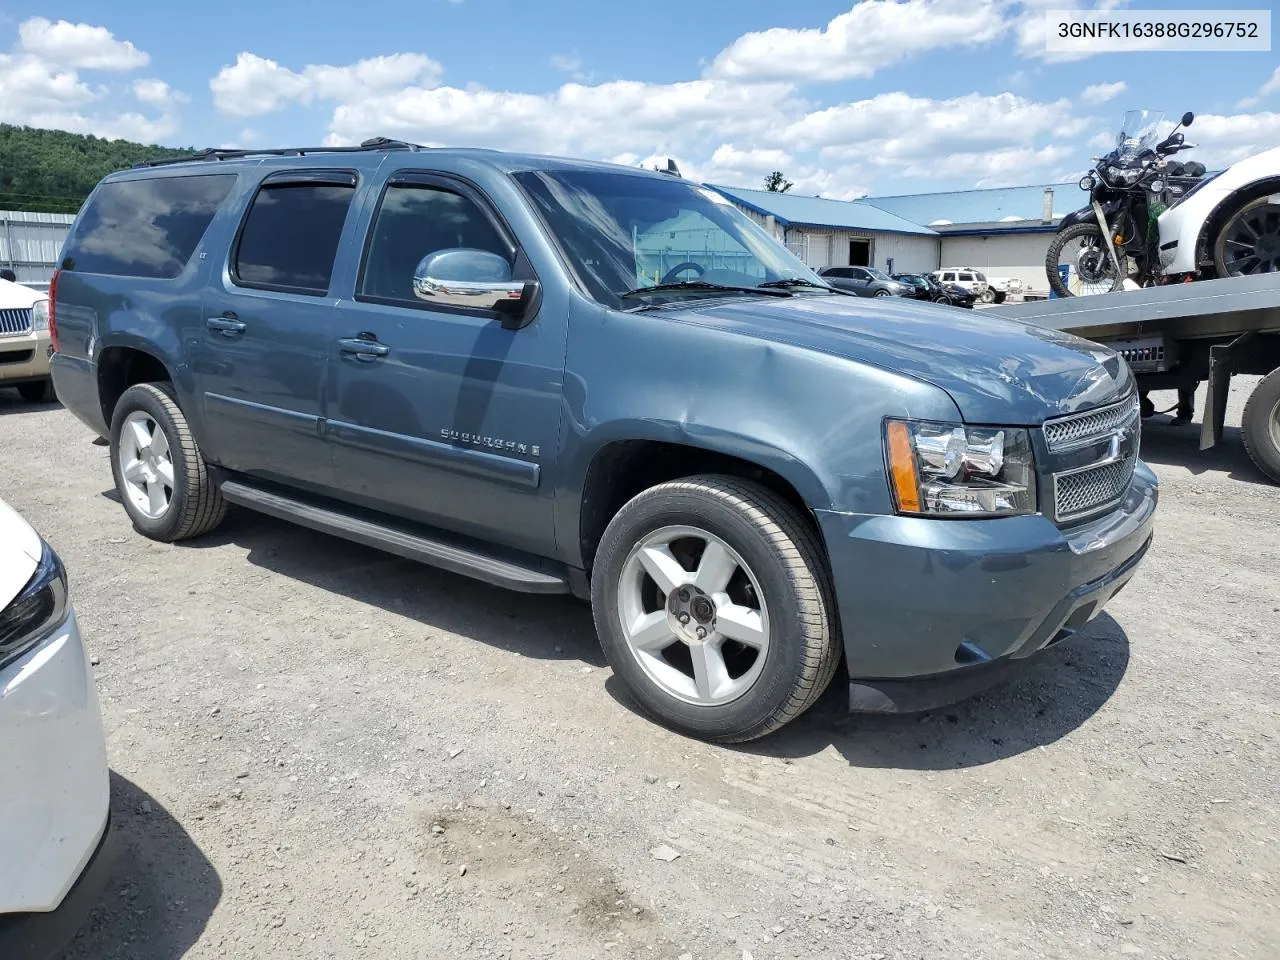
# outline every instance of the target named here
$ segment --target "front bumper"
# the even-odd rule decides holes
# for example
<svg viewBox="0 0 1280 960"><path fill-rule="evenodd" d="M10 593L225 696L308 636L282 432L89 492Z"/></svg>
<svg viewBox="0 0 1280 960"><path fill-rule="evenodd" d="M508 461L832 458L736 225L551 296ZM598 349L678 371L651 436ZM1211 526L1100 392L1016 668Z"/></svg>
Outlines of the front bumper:
<svg viewBox="0 0 1280 960"><path fill-rule="evenodd" d="M49 362L51 353L49 332L43 330L19 336L0 336L0 386L7 386L23 382L43 380L49 377Z"/></svg>
<svg viewBox="0 0 1280 960"><path fill-rule="evenodd" d="M0 914L0 956L6 960L52 960L63 953L99 901L112 871L118 852L118 842L109 817L97 846L79 877L57 907L53 911L10 914Z"/></svg>
<svg viewBox="0 0 1280 960"><path fill-rule="evenodd" d="M1150 544L1159 489L1154 474L1140 462L1126 498L1114 511L1087 523L1062 530L1042 515L970 521L818 512L831 563L851 685L851 709L884 712L910 712L961 699L997 681L1005 668L1040 651L1083 625L1129 582Z"/></svg>
<svg viewBox="0 0 1280 960"><path fill-rule="evenodd" d="M35 648L0 671L0 922L5 930L14 923L14 915L40 915L60 910L101 846L109 818L109 777L99 703L75 616L73 612ZM7 960L12 954L0 948L0 956Z"/></svg>

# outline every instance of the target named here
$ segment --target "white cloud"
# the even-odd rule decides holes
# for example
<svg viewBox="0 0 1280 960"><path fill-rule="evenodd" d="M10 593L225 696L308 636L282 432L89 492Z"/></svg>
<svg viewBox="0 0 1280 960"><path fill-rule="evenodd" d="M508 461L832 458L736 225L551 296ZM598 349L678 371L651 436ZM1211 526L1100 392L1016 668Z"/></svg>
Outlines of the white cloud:
<svg viewBox="0 0 1280 960"><path fill-rule="evenodd" d="M754 85L700 80L668 84L619 81L589 86L569 82L548 95L450 87L428 89L412 87L344 102L334 111L330 134L332 142L353 143L378 133L432 143L456 143L592 156L610 156L630 151L638 156L661 153L676 154L720 141L731 134L748 139L763 137L781 124L792 99L792 89L785 85Z"/></svg>
<svg viewBox="0 0 1280 960"><path fill-rule="evenodd" d="M415 53L401 53L365 59L346 66L307 65L298 73L272 60L242 51L233 65L224 66L210 82L215 105L221 112L237 116L255 116L279 110L291 102L307 104L319 99L341 101L373 96L408 84L435 85L442 74L442 67L428 56Z"/></svg>
<svg viewBox="0 0 1280 960"><path fill-rule="evenodd" d="M1110 83L1100 83L1087 86L1080 95L1082 100L1087 103L1098 104L1108 102L1128 90L1127 82L1121 81Z"/></svg>
<svg viewBox="0 0 1280 960"><path fill-rule="evenodd" d="M125 139L149 144L162 142L174 136L179 128L178 120L173 116L166 114L156 118L149 118L137 112L103 116L89 115L67 110L34 111L23 118L23 122L31 126L93 135L108 139Z"/></svg>
<svg viewBox="0 0 1280 960"><path fill-rule="evenodd" d="M131 70L146 66L150 60L149 55L135 47L131 42L118 39L105 27L61 20L53 22L43 17L32 17L22 22L18 27L21 49L59 66L77 69L113 70Z"/></svg>
<svg viewBox="0 0 1280 960"><path fill-rule="evenodd" d="M1276 147L1280 142L1280 112L1258 112L1225 116L1221 115L1198 114L1187 136L1198 144L1198 150L1191 154L1181 154L1180 158L1197 159L1211 169L1237 162L1259 152Z"/></svg>
<svg viewBox="0 0 1280 960"><path fill-rule="evenodd" d="M189 97L184 93L174 90L164 81L152 78L135 80L130 87L135 97L139 102L162 108L166 108L189 101Z"/></svg>
<svg viewBox="0 0 1280 960"><path fill-rule="evenodd" d="M1260 96L1265 96L1280 91L1280 67L1277 67L1270 78L1259 91Z"/></svg>
<svg viewBox="0 0 1280 960"><path fill-rule="evenodd" d="M1280 67L1277 67L1271 76L1263 85L1255 96L1247 96L1238 101L1237 109L1246 109L1255 106L1264 98L1280 90Z"/></svg>
<svg viewBox="0 0 1280 960"><path fill-rule="evenodd" d="M1038 135L1051 133L1065 136L1078 132L1079 122L1072 118L1070 101L1037 102L1009 93L987 96L974 93L946 100L921 99L902 92L893 92L812 112L790 125L783 136L786 141L843 155L850 149L866 153L887 163L933 155L943 158L949 153L1025 145Z"/></svg>
<svg viewBox="0 0 1280 960"><path fill-rule="evenodd" d="M179 127L172 108L185 98L158 80L138 80L130 87L138 101L163 108L160 116L152 118L132 110L116 113L102 109L110 94L109 88L87 84L72 64L91 69L123 69L130 56L138 62L137 49L113 39L107 30L82 24L50 23L40 17L22 23L18 48L12 53L0 53L0 121L4 122L90 134L108 138L124 138L154 142L172 137ZM92 104L98 109L86 110ZM60 58L57 64L50 57Z"/></svg>
<svg viewBox="0 0 1280 960"><path fill-rule="evenodd" d="M92 101L97 95L74 71L59 69L34 56L23 54L0 54L0 120L16 123L27 123L26 117L36 112L57 110L80 105Z"/></svg>
<svg viewBox="0 0 1280 960"><path fill-rule="evenodd" d="M739 149L731 144L722 144L713 153L710 159L710 164L723 168L748 171L757 174L766 174L775 170L785 170L795 163L793 156L782 149L765 149L759 148Z"/></svg>
<svg viewBox="0 0 1280 960"><path fill-rule="evenodd" d="M1046 62L1064 62L1085 59L1094 55L1088 51L1052 52L1047 51L1047 12L1057 10L1112 10L1128 6L1128 0L1021 0L1021 12L1014 24L1016 51L1022 57L1042 60Z"/></svg>
<svg viewBox="0 0 1280 960"><path fill-rule="evenodd" d="M711 77L752 81L789 79L819 81L872 76L877 70L926 51L950 47L983 45L999 37L1009 27L1003 16L1004 0L862 0L821 28L776 28L742 35L716 56L706 74Z"/></svg>

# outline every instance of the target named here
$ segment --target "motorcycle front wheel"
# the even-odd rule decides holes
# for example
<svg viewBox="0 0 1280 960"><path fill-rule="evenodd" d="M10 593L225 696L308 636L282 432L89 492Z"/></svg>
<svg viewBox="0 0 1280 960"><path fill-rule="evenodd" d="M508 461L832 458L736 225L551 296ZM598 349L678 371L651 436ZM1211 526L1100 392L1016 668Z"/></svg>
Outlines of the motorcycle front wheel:
<svg viewBox="0 0 1280 960"><path fill-rule="evenodd" d="M1119 291L1129 273L1129 259L1122 249L1116 251L1120 269L1117 273L1099 226L1095 223L1084 222L1076 224L1057 234L1049 246L1046 255L1046 273L1050 286L1059 297L1084 296ZM1067 281L1063 280L1060 266L1068 266Z"/></svg>

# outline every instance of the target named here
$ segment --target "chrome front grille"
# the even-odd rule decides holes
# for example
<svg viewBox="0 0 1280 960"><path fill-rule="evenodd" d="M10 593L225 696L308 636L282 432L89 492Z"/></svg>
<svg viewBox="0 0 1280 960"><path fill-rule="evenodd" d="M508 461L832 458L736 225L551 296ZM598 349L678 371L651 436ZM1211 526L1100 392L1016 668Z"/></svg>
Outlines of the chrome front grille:
<svg viewBox="0 0 1280 960"><path fill-rule="evenodd" d="M1051 453L1061 452L1098 441L1139 418L1139 401L1136 393L1124 400L1106 407L1046 422L1044 426L1045 438Z"/></svg>
<svg viewBox="0 0 1280 960"><path fill-rule="evenodd" d="M1118 504L1128 491L1138 462L1141 422L1138 396L1134 394L1121 401L1096 409L1045 422L1043 432L1049 454L1048 471L1051 475L1052 514L1055 521L1061 523L1072 522L1101 512Z"/></svg>
<svg viewBox="0 0 1280 960"><path fill-rule="evenodd" d="M32 328L32 313L30 308L22 308L18 309L0 309L0 337L23 335L30 333Z"/></svg>
<svg viewBox="0 0 1280 960"><path fill-rule="evenodd" d="M1136 468L1137 458L1136 454L1122 460L1103 463L1099 465L1054 476L1055 518L1061 522L1089 515L1117 503L1127 491Z"/></svg>

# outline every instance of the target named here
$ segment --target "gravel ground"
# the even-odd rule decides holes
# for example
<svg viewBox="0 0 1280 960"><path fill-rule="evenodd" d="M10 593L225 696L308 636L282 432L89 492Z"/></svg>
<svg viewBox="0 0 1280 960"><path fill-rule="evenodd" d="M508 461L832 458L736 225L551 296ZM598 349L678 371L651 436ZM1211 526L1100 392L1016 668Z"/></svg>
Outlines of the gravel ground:
<svg viewBox="0 0 1280 960"><path fill-rule="evenodd" d="M637 716L601 659L587 608L570 600L517 596L241 511L212 536L177 547L153 543L133 533L113 490L106 451L68 413L0 391L0 491L62 554L101 692L123 855L113 884L71 953L74 960L241 957L720 958L1260 958L1280 955L1280 646L1280 490L1263 483L1231 429L1225 446L1199 456L1191 429L1150 424L1143 451L1160 475L1164 492L1155 546L1139 576L1090 628L983 697L924 717L847 718L838 681L817 708L779 734L743 749L724 749L681 738ZM1233 396L1233 425L1251 382L1242 378Z"/></svg>

